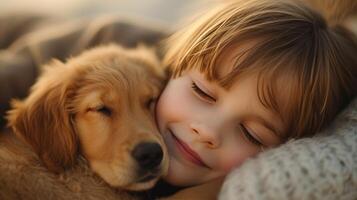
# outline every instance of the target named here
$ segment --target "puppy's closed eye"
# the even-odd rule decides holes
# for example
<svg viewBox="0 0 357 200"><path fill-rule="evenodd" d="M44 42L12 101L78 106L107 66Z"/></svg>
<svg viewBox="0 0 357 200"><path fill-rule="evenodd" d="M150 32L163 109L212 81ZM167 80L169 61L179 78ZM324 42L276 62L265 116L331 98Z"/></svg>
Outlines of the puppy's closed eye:
<svg viewBox="0 0 357 200"><path fill-rule="evenodd" d="M102 115L110 117L112 114L112 109L104 105L100 105L92 108L89 108L88 111L92 112L96 112L102 114Z"/></svg>

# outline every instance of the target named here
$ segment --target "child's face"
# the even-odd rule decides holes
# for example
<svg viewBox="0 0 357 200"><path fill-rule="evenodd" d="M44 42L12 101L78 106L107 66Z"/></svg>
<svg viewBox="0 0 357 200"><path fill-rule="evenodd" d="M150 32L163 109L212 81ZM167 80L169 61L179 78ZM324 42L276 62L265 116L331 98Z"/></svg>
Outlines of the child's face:
<svg viewBox="0 0 357 200"><path fill-rule="evenodd" d="M199 184L226 175L232 167L239 165L247 158L255 155L264 147L273 147L281 142L276 133L283 132L284 127L278 116L264 107L258 99L257 88L257 80L255 76L246 76L236 81L228 91L216 83L208 81L203 74L196 70L188 70L179 77L169 81L157 104L156 111L157 123L168 149L170 157L169 170L165 180L173 185L184 186ZM220 64L224 66L229 66L233 57L229 55ZM223 67L220 73L225 73Z"/></svg>

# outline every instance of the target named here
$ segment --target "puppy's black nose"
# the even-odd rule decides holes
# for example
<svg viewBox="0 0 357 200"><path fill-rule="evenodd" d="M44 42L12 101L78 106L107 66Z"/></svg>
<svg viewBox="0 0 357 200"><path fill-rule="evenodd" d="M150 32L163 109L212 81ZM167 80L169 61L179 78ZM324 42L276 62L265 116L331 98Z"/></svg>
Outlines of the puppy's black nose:
<svg viewBox="0 0 357 200"><path fill-rule="evenodd" d="M158 166L161 162L163 157L163 153L162 149L160 145L156 143L152 143L144 142L146 143L141 143L136 146L132 152L132 155L138 163L141 168L145 170L149 170L153 169Z"/></svg>

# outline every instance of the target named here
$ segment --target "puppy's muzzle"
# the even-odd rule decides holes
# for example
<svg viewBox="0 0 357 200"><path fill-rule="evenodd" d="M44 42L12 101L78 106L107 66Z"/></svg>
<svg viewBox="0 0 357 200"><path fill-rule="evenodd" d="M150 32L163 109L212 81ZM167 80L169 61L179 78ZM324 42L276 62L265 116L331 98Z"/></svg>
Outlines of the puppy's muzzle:
<svg viewBox="0 0 357 200"><path fill-rule="evenodd" d="M140 143L133 149L132 154L133 157L137 163L139 167L139 170L141 174L153 173L157 172L160 166L161 162L163 158L163 151L161 147L158 143L148 142L142 142L144 143Z"/></svg>

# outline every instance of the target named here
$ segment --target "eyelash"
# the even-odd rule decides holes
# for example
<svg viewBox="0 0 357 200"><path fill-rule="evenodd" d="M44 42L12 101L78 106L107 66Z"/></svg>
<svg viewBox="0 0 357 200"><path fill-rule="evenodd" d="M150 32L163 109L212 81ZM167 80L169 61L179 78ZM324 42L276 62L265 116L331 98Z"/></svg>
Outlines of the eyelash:
<svg viewBox="0 0 357 200"><path fill-rule="evenodd" d="M196 83L195 84L193 81L191 86L194 92L201 97L206 100L210 102L216 102L216 99L211 96L205 92L200 88L198 87Z"/></svg>
<svg viewBox="0 0 357 200"><path fill-rule="evenodd" d="M252 143L258 146L262 146L264 145L253 136L252 135L245 127L244 125L240 124L240 127L245 137Z"/></svg>

